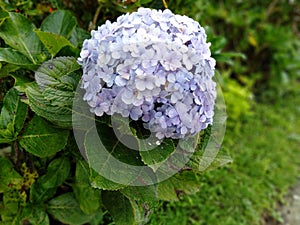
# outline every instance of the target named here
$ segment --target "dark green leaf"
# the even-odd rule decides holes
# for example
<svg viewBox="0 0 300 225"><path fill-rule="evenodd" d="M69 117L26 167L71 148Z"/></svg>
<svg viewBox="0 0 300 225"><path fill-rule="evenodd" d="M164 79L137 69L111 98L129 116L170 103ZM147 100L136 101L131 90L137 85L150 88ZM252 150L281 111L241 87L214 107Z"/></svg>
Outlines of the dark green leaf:
<svg viewBox="0 0 300 225"><path fill-rule="evenodd" d="M219 62L223 62L228 64L231 65L233 64L233 62L232 58L238 57L239 58L246 59L246 56L245 55L241 53L237 53L233 52L234 53L228 52L224 53L220 53L214 54L212 55L218 63Z"/></svg>
<svg viewBox="0 0 300 225"><path fill-rule="evenodd" d="M42 64L35 73L35 77L38 85L41 91L48 87L68 91L75 91L77 87L81 74L76 71L81 68L76 59L72 57L60 57L50 60Z"/></svg>
<svg viewBox="0 0 300 225"><path fill-rule="evenodd" d="M44 98L50 102L51 102L51 105L61 107L69 107L73 106L71 104L74 97L74 93L70 91L66 91L56 90L52 88L47 88L43 91L42 95L43 93Z"/></svg>
<svg viewBox="0 0 300 225"><path fill-rule="evenodd" d="M93 170L91 168L90 173L90 180L92 187L97 188L104 190L118 190L125 187L125 185L117 183L114 182L107 179L99 174Z"/></svg>
<svg viewBox="0 0 300 225"><path fill-rule="evenodd" d="M90 38L90 34L88 32L81 28L77 27L74 28L76 29L73 29L71 36L71 38L69 39L72 44L77 47L81 47L83 43L84 40Z"/></svg>
<svg viewBox="0 0 300 225"><path fill-rule="evenodd" d="M45 46L51 54L53 58L63 47L68 46L72 46L72 42L71 44L64 36L57 34L44 31L35 30L35 32L39 37L41 41Z"/></svg>
<svg viewBox="0 0 300 225"><path fill-rule="evenodd" d="M2 19L3 20L9 17L9 13L1 8L0 9L0 23Z"/></svg>
<svg viewBox="0 0 300 225"><path fill-rule="evenodd" d="M39 116L34 116L34 117L27 126L24 132L21 137L19 142L24 149L29 152L37 156L42 157L46 157L50 156L63 149L67 142L69 131L57 128L54 127Z"/></svg>
<svg viewBox="0 0 300 225"><path fill-rule="evenodd" d="M141 157L143 162L150 167L155 171L159 168L160 164L166 161L171 154L175 151L175 147L173 141L170 139L166 139L159 145L153 149L150 150L146 150L149 148L149 144L145 141L141 140L139 142L141 151L140 152Z"/></svg>
<svg viewBox="0 0 300 225"><path fill-rule="evenodd" d="M167 201L174 201L179 200L181 195L183 195L187 194L187 195L196 193L199 189L200 187L200 183L196 175L193 171L186 171L179 173L168 179L160 183L158 183L158 195L159 199Z"/></svg>
<svg viewBox="0 0 300 225"><path fill-rule="evenodd" d="M123 145L114 134L113 130L105 124L99 125L97 126L98 130L94 127L91 127L89 132L87 132L85 138L84 143L85 151L90 167L94 169L101 175L97 176L96 174L96 180L93 180L93 186L100 185L99 189L100 188L107 189L113 189L118 188L125 184L128 184L135 181L138 177L137 176L141 174L142 167L138 165L142 165L140 159L138 152ZM100 178L100 182L95 183ZM108 181L103 183L101 180ZM120 184L115 185L115 183L122 183Z"/></svg>
<svg viewBox="0 0 300 225"><path fill-rule="evenodd" d="M47 200L51 198L55 195L56 191L56 188L49 188L51 189L45 188L44 189L43 184L42 180L38 179L30 188L30 201L33 203L42 203Z"/></svg>
<svg viewBox="0 0 300 225"><path fill-rule="evenodd" d="M69 37L70 39L71 34L77 23L76 18L72 15L70 11L59 10L49 15L43 22L41 26L41 30L61 35L68 39Z"/></svg>
<svg viewBox="0 0 300 225"><path fill-rule="evenodd" d="M146 186L129 186L122 189L119 191L132 201L135 201L139 203L139 205L143 205L145 210L145 211L150 209L150 207L154 207L157 206L158 202L158 196L157 185L150 185ZM148 206L149 208L147 209L146 207Z"/></svg>
<svg viewBox="0 0 300 225"><path fill-rule="evenodd" d="M211 51L214 55L214 53L218 53L221 52L222 48L226 45L227 41L226 38L225 38L221 36L217 36L211 39L213 40L210 40L211 42Z"/></svg>
<svg viewBox="0 0 300 225"><path fill-rule="evenodd" d="M75 58L69 57L61 57L45 62L36 72L35 76L39 89L35 86L27 87L26 93L29 100L29 104L31 108L36 114L49 120L59 126L68 128L72 128L72 107L74 96L81 74L78 70L80 67Z"/></svg>
<svg viewBox="0 0 300 225"><path fill-rule="evenodd" d="M25 93L27 88L28 88L28 86L32 85L32 84L34 81L28 77L23 74L15 73L13 73L12 76L15 80L14 88L18 90L20 92L21 92Z"/></svg>
<svg viewBox="0 0 300 225"><path fill-rule="evenodd" d="M54 159L49 165L47 169L47 173L41 177L40 178L41 186L46 189L54 188L60 186L67 178L69 176L70 170L71 165L69 160L65 157L61 157L57 159Z"/></svg>
<svg viewBox="0 0 300 225"><path fill-rule="evenodd" d="M25 202L24 199L19 190L10 188L10 189L3 193L2 200L3 198L3 209L0 208L1 212L0 211L1 219L4 221L13 221L21 209L21 205L24 205ZM1 208L1 204L0 206Z"/></svg>
<svg viewBox="0 0 300 225"><path fill-rule="evenodd" d="M11 141L15 140L19 132L22 128L27 114L27 105L24 103L20 101L20 99L19 94L17 90L13 88L8 91L4 99L3 104L3 105L0 117L0 143L10 142Z"/></svg>
<svg viewBox="0 0 300 225"><path fill-rule="evenodd" d="M130 225L139 224L140 221L141 223L141 217L142 217L138 208L136 204L132 202L126 197L119 192L117 191L104 191L102 195L103 202L105 206L111 215L116 225Z"/></svg>
<svg viewBox="0 0 300 225"><path fill-rule="evenodd" d="M77 200L79 204L81 209L84 213L89 214L96 212L99 208L100 207L101 191L98 189L92 187L90 183L89 176L89 169L87 164L85 161L81 160L82 161L77 161L76 165L75 182L73 186L74 193Z"/></svg>
<svg viewBox="0 0 300 225"><path fill-rule="evenodd" d="M0 158L0 193L4 193L3 192L12 188L20 188L22 184L22 176L19 175L14 169L12 164L8 159L1 157Z"/></svg>
<svg viewBox="0 0 300 225"><path fill-rule="evenodd" d="M0 28L0 37L4 40L6 44L10 45L10 46L28 57L34 64L38 64L39 62L38 58L42 48L42 44L37 35L33 31L35 27L27 18L22 15L18 13L9 13L9 17L3 22Z"/></svg>
<svg viewBox="0 0 300 225"><path fill-rule="evenodd" d="M48 213L50 213L54 218L63 223L75 225L81 225L87 223L92 219L93 219L95 215L94 214L90 215L84 214L80 209L79 205L74 196L73 193L66 193L55 198L50 201L49 202L47 208Z"/></svg>
<svg viewBox="0 0 300 225"><path fill-rule="evenodd" d="M72 126L72 111L71 102L67 102L67 100L65 103L70 105L63 107L59 107L55 105L52 105L51 102L46 99L38 89L38 87L33 85L34 86L29 86L26 90L26 94L29 100L29 104L31 109L32 110L38 115L45 118L58 126L66 128L71 128Z"/></svg>
<svg viewBox="0 0 300 225"><path fill-rule="evenodd" d="M212 154L212 155L206 154L208 155L203 155L203 152L198 151L192 156L190 160L187 164L188 167L192 169L196 172L202 172L214 169L225 165L232 162L232 158L228 155L223 154L219 152L217 155Z"/></svg>
<svg viewBox="0 0 300 225"><path fill-rule="evenodd" d="M140 0L140 4L146 4L152 2L154 0Z"/></svg>
<svg viewBox="0 0 300 225"><path fill-rule="evenodd" d="M8 63L14 64L15 65L24 66L28 66L32 65L32 62L24 55L17 51L10 48L0 48L0 62L2 61Z"/></svg>
<svg viewBox="0 0 300 225"><path fill-rule="evenodd" d="M100 208L94 215L94 217L90 220L89 225L98 225L102 223L103 217L103 213Z"/></svg>
<svg viewBox="0 0 300 225"><path fill-rule="evenodd" d="M20 216L17 217L14 221L15 224L21 224L40 225L49 225L50 223L47 213L40 207L39 207L32 205L27 205L23 210Z"/></svg>
<svg viewBox="0 0 300 225"><path fill-rule="evenodd" d="M0 63L0 78L3 77L10 76L12 72L13 72L19 69L20 67L16 65L12 64L8 64L2 65L2 68Z"/></svg>

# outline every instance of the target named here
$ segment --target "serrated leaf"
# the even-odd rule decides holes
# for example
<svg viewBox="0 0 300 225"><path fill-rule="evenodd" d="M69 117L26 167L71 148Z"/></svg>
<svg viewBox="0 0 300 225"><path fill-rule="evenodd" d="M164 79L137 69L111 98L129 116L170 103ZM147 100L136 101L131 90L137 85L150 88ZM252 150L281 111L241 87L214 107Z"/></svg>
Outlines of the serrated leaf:
<svg viewBox="0 0 300 225"><path fill-rule="evenodd" d="M160 164L166 161L171 154L175 151L175 146L172 140L170 139L166 139L159 145L152 149L148 150L147 149L149 148L149 144L145 141L143 140L139 140L139 145L141 150L140 153L143 162L155 171L159 168Z"/></svg>
<svg viewBox="0 0 300 225"><path fill-rule="evenodd" d="M62 157L55 159L48 165L47 169L47 173L41 177L40 178L41 186L46 189L53 188L60 186L66 180L69 175L71 166L70 161L65 157Z"/></svg>
<svg viewBox="0 0 300 225"><path fill-rule="evenodd" d="M231 157L228 155L224 154L220 152L217 154L206 154L204 155L202 151L197 151L191 158L187 164L186 164L188 168L193 169L194 172L202 172L218 168L219 167L221 167L233 161Z"/></svg>
<svg viewBox="0 0 300 225"><path fill-rule="evenodd" d="M41 41L45 46L51 54L53 58L63 47L68 46L73 46L71 42L67 40L64 36L57 34L44 31L35 30L35 32L39 37Z"/></svg>
<svg viewBox="0 0 300 225"><path fill-rule="evenodd" d="M75 91L77 87L79 80L81 76L81 73L75 72L81 68L76 59L72 57L58 57L48 61L42 64L38 69L35 74L35 78L38 85L41 91L48 87L68 91Z"/></svg>
<svg viewBox="0 0 300 225"><path fill-rule="evenodd" d="M8 159L1 157L0 158L0 193L4 193L3 192L12 188L16 188L21 187L22 183L22 176L17 173L14 169L12 164Z"/></svg>
<svg viewBox="0 0 300 225"><path fill-rule="evenodd" d="M42 22L41 26L41 30L61 35L68 39L69 37L70 39L71 34L77 23L76 18L72 15L70 11L59 10L51 14Z"/></svg>
<svg viewBox="0 0 300 225"><path fill-rule="evenodd" d="M22 128L27 114L27 105L24 103L20 101L20 97L18 92L16 89L12 88L7 93L3 101L3 106L1 111L0 120L0 143L4 143L13 141L16 139L19 132Z"/></svg>
<svg viewBox="0 0 300 225"><path fill-rule="evenodd" d="M81 225L87 223L92 219L94 218L94 214L88 215L83 213L80 209L79 205L74 196L73 193L66 193L55 198L48 202L47 210L49 214L51 214L54 218L63 223L75 225Z"/></svg>
<svg viewBox="0 0 300 225"><path fill-rule="evenodd" d="M105 124L98 124L97 129L93 127L86 133L84 143L85 151L90 167L94 169L101 175L100 179L107 178L107 180L111 180L113 185L115 183L128 184L135 181L138 177L136 176L140 175L142 168L142 163L138 151L133 150L128 148L119 141L117 137L113 135L114 133L112 129ZM110 185L107 185L107 189L110 189ZM101 178L102 174L104 178Z"/></svg>
<svg viewBox="0 0 300 225"><path fill-rule="evenodd" d="M61 107L67 107L71 108L72 106L72 100L74 97L74 93L70 91L66 91L56 90L52 88L46 88L42 93L45 99L52 103L51 104L51 105Z"/></svg>
<svg viewBox="0 0 300 225"><path fill-rule="evenodd" d="M104 190L118 190L125 187L125 185L117 183L114 182L109 180L102 176L92 169L90 169L90 179L89 177L92 187Z"/></svg>
<svg viewBox="0 0 300 225"><path fill-rule="evenodd" d="M158 183L158 196L160 200L169 201L175 201L179 200L181 195L185 195L186 194L188 195L193 194L199 191L200 185L200 184L196 175L193 171L186 171L179 173L168 179L162 182Z"/></svg>
<svg viewBox="0 0 300 225"><path fill-rule="evenodd" d="M27 56L31 60L33 64L39 64L39 54L41 54L42 47L42 43L40 41L38 37L33 31L35 27L27 18L22 15L18 13L14 13L10 12L9 17L4 21L0 27L0 36L5 42L7 44L21 53Z"/></svg>
<svg viewBox="0 0 300 225"><path fill-rule="evenodd" d="M71 128L72 126L72 108L70 108L70 106L65 107L61 107L54 105L51 104L51 102L44 98L44 97L40 91L39 91L37 86L31 85L33 86L29 86L26 90L26 96L28 97L31 110L35 112L38 115L45 118L58 126L65 128ZM68 104L67 100L65 104Z"/></svg>
<svg viewBox="0 0 300 225"><path fill-rule="evenodd" d="M61 127L72 128L72 107L74 96L81 74L78 70L80 67L75 58L69 57L59 57L55 59L45 62L36 72L35 76L38 86L38 87L33 85L27 88L26 93L29 100L29 105L34 112L40 116L45 118Z"/></svg>
<svg viewBox="0 0 300 225"><path fill-rule="evenodd" d="M24 55L17 51L10 48L0 48L0 61L12 64L17 65L24 67L28 66L33 65L31 61Z"/></svg>
<svg viewBox="0 0 300 225"><path fill-rule="evenodd" d="M129 199L136 202L140 205L143 206L145 211L150 210L150 208L157 206L158 202L158 195L157 184L153 185L143 186L129 186L122 189L119 191L123 194Z"/></svg>
<svg viewBox="0 0 300 225"><path fill-rule="evenodd" d="M56 128L40 117L35 115L33 118L26 127L26 128L19 140L20 145L27 151L37 156L42 157L46 157L51 156L57 152L63 149L67 143L69 132L69 130L67 130Z"/></svg>
<svg viewBox="0 0 300 225"><path fill-rule="evenodd" d="M139 221L140 223L141 217L140 212L136 209L137 205L129 201L129 199L117 191L104 191L102 195L103 202L107 210L108 210L112 217L116 225L131 225L138 224Z"/></svg>
<svg viewBox="0 0 300 225"><path fill-rule="evenodd" d="M80 206L80 208L84 213L89 214L96 212L99 208L100 207L101 191L98 189L92 187L89 180L89 170L88 166L85 161L80 160L76 162L75 182L73 186L73 190L76 198Z"/></svg>

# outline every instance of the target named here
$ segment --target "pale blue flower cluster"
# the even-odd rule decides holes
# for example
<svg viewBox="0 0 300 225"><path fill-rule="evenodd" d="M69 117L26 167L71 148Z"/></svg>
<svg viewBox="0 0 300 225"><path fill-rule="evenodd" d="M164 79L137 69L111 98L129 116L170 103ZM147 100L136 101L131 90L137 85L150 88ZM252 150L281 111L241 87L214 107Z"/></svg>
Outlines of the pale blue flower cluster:
<svg viewBox="0 0 300 225"><path fill-rule="evenodd" d="M144 8L139 8L137 12L120 16L114 24L108 21L97 30L91 32L92 38L84 41L82 50L78 61L83 67L82 86L85 91L84 99L89 104L92 112L99 116L105 114L111 115L118 113L125 117L129 117L134 120L143 120L145 128L155 133L156 137L160 139L166 138L182 138L193 135L213 123L214 107L216 96L216 84L212 79L214 75L215 60L211 57L210 44L206 42L205 30L197 22L186 16L176 15L167 9L163 11Z"/></svg>

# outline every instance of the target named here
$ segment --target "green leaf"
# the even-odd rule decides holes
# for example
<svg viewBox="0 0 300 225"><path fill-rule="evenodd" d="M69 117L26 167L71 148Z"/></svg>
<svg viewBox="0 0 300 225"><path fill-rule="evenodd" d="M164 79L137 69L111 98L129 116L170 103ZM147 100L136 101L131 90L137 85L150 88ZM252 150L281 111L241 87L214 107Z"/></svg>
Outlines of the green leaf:
<svg viewBox="0 0 300 225"><path fill-rule="evenodd" d="M21 187L22 183L22 176L17 173L14 169L12 163L6 158L0 157L0 193L2 193L12 188L17 188Z"/></svg>
<svg viewBox="0 0 300 225"><path fill-rule="evenodd" d="M92 219L93 219L95 215L91 214L91 215L84 214L80 209L79 205L74 196L73 193L66 193L55 198L48 202L47 210L49 214L50 214L56 219L63 223L75 225L81 225L87 223Z"/></svg>
<svg viewBox="0 0 300 225"><path fill-rule="evenodd" d="M126 197L119 192L117 191L104 191L102 195L103 202L105 206L111 215L116 225L130 225L139 224L140 221L141 223L141 215L138 208L136 204L132 202Z"/></svg>
<svg viewBox="0 0 300 225"><path fill-rule="evenodd" d="M89 225L97 225L102 224L103 216L103 212L101 210L97 210L99 211L93 215L96 215L90 220Z"/></svg>
<svg viewBox="0 0 300 225"><path fill-rule="evenodd" d="M44 201L48 200L54 196L56 192L57 189L55 188L45 188L43 187L43 183L39 178L30 188L30 202L35 203L44 203Z"/></svg>
<svg viewBox="0 0 300 225"><path fill-rule="evenodd" d="M217 36L215 37L214 37L210 40L211 44L211 51L213 54L221 52L222 48L226 45L227 41L226 38L225 38L221 36Z"/></svg>
<svg viewBox="0 0 300 225"><path fill-rule="evenodd" d="M185 195L186 194L188 195L193 194L199 191L200 185L200 183L196 175L193 171L185 171L180 173L179 173L168 179L158 184L158 195L159 199L166 201L175 201L179 200L181 195Z"/></svg>
<svg viewBox="0 0 300 225"><path fill-rule="evenodd" d="M16 65L22 66L24 67L32 65L32 63L26 56L15 50L10 48L0 48L0 63L1 61L3 62L10 63Z"/></svg>
<svg viewBox="0 0 300 225"><path fill-rule="evenodd" d="M73 29L70 39L69 39L72 44L77 47L81 47L85 39L86 39L90 38L90 34L88 32L81 28L77 27L74 28L76 29Z"/></svg>
<svg viewBox="0 0 300 225"><path fill-rule="evenodd" d="M39 87L41 91L48 87L55 89L58 89L68 91L75 91L77 87L81 75L78 71L81 67L77 62L77 60L73 57L58 57L48 61L42 64L38 69L35 74L35 78Z"/></svg>
<svg viewBox="0 0 300 225"><path fill-rule="evenodd" d="M18 213L19 213L21 209L21 205L24 205L25 201L24 197L22 195L20 190L10 188L10 189L3 193L2 200L3 198L3 209L0 208L1 212L0 213L2 221L13 221L16 217Z"/></svg>
<svg viewBox="0 0 300 225"><path fill-rule="evenodd" d="M175 146L172 140L171 139L167 139L165 140L159 145L153 149L149 150L148 151L149 145L146 140L144 142L142 138L141 140L139 140L140 149L141 149L140 153L143 162L155 171L158 169L161 164L161 163L165 162L168 158L175 150Z"/></svg>
<svg viewBox="0 0 300 225"><path fill-rule="evenodd" d="M132 201L134 201L138 203L140 205L144 206L144 210L146 211L153 207L157 206L158 204L158 194L157 185L155 184L156 185L140 186L129 186L122 189L119 191Z"/></svg>
<svg viewBox="0 0 300 225"><path fill-rule="evenodd" d="M64 36L57 34L44 31L35 30L35 32L39 37L41 41L45 46L51 54L53 58L63 47L68 46L72 46L74 47L71 42L67 40Z"/></svg>
<svg viewBox="0 0 300 225"><path fill-rule="evenodd" d="M58 186L62 185L69 175L71 166L70 161L65 157L61 157L57 159L55 159L49 164L47 169L47 173L41 177L40 178L41 186L46 189L58 187Z"/></svg>
<svg viewBox="0 0 300 225"><path fill-rule="evenodd" d="M40 207L32 205L26 205L22 212L14 221L15 224L22 224L41 225L49 225L50 223L49 218L46 212Z"/></svg>
<svg viewBox="0 0 300 225"><path fill-rule="evenodd" d="M80 208L84 213L89 214L96 212L99 208L100 207L101 191L98 189L92 187L90 183L89 176L89 170L88 166L86 162L82 160L78 160L76 164L75 181L74 185L73 186L73 190L76 198L80 206Z"/></svg>
<svg viewBox="0 0 300 225"><path fill-rule="evenodd" d="M61 127L72 128L72 109L74 94L81 76L79 70L80 66L74 57L59 57L55 59L45 62L36 72L35 76L39 89L33 85L27 88L26 93L29 100L29 105L34 112L40 116L45 118Z"/></svg>
<svg viewBox="0 0 300 225"><path fill-rule="evenodd" d="M5 19L9 17L9 13L1 8L0 9L0 21Z"/></svg>
<svg viewBox="0 0 300 225"><path fill-rule="evenodd" d="M202 172L218 168L219 167L221 167L233 161L231 157L230 156L225 154L219 153L215 156L214 155L210 156L208 155L204 155L200 153L196 153L196 154L192 156L190 160L187 164L188 167L192 169L196 172Z"/></svg>
<svg viewBox="0 0 300 225"><path fill-rule="evenodd" d="M140 159L138 151L128 148L122 144L116 136L112 135L114 132L111 127L110 127L105 124L98 124L97 129L93 127L86 133L84 143L85 151L90 167L102 175L96 175L92 183L93 186L96 186L102 189L117 189L124 186L116 183L128 184L136 180L138 175L140 175L141 168L140 165L143 165ZM100 155L103 157L96 157ZM106 178L102 177L103 174ZM117 182L112 182L115 180Z"/></svg>
<svg viewBox="0 0 300 225"><path fill-rule="evenodd" d="M70 37L73 30L77 24L76 19L71 13L70 11L59 10L51 14L42 22L41 26L41 30L61 35L68 39Z"/></svg>
<svg viewBox="0 0 300 225"><path fill-rule="evenodd" d="M220 53L214 54L212 55L218 63L219 62L223 62L228 64L231 65L234 63L232 59L233 58L239 58L246 59L246 56L242 53L231 52L227 52L225 53Z"/></svg>
<svg viewBox="0 0 300 225"><path fill-rule="evenodd" d="M14 88L18 90L20 92L21 92L25 93L27 88L28 88L28 86L32 85L34 81L28 77L23 74L15 73L13 73L12 76L15 80Z"/></svg>
<svg viewBox="0 0 300 225"><path fill-rule="evenodd" d="M18 92L16 89L12 88L7 93L3 101L3 105L0 117L0 143L4 143L14 141L17 137L18 134L22 128L27 114L27 105L24 103L20 101L20 97Z"/></svg>
<svg viewBox="0 0 300 225"><path fill-rule="evenodd" d="M65 128L71 128L72 126L72 111L71 102L66 101L65 104L71 104L63 107L61 107L54 105L52 105L50 101L44 98L44 97L40 91L39 91L37 86L33 85L32 86L28 86L26 90L26 96L28 97L31 110L35 112L38 115L45 118L53 123L58 126Z"/></svg>
<svg viewBox="0 0 300 225"><path fill-rule="evenodd" d="M39 64L39 54L41 54L42 44L37 35L33 31L35 27L27 18L22 15L18 13L9 13L9 17L4 21L0 27L0 36L5 42L7 44L21 53L25 55L35 64Z"/></svg>
<svg viewBox="0 0 300 225"><path fill-rule="evenodd" d="M19 140L20 145L27 151L37 156L42 157L46 157L51 156L57 152L63 149L67 143L69 132L68 130L60 129L54 127L39 116L34 116L33 118L26 127L26 128Z"/></svg>
<svg viewBox="0 0 300 225"><path fill-rule="evenodd" d="M10 73L14 72L20 68L19 66L12 64L4 64L6 65L2 65L2 68L0 65L0 78L3 77L9 76L11 75ZM0 64L1 66L1 62Z"/></svg>
<svg viewBox="0 0 300 225"><path fill-rule="evenodd" d="M113 182L114 181L109 180L102 176L92 169L90 169L90 180L92 187L104 190L118 190L125 187L125 185Z"/></svg>

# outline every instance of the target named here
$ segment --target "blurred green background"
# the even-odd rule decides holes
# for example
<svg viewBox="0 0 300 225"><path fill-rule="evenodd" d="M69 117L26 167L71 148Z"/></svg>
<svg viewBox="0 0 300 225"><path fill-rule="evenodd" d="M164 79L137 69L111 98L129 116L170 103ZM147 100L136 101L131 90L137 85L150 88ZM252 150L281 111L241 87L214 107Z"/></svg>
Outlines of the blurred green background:
<svg viewBox="0 0 300 225"><path fill-rule="evenodd" d="M202 185L199 192L192 196L183 196L180 202L163 203L155 209L148 224L158 225L203 224L213 225L218 224L224 225L285 224L278 207L285 202L285 196L289 189L299 180L300 162L300 45L300 2L291 0L252 0L248 1L238 0L166 0L169 9L179 14L185 14L198 21L207 31L208 39L212 44L211 49L214 57L217 61L217 68L216 77L222 88L226 103L228 116L226 136L222 148L222 154L229 154L233 159L233 163L212 171L207 172L200 177ZM114 21L121 13L134 11L140 6L164 9L164 2L160 0L100 0L96 1L88 0L15 1L1 0L0 5L7 10L19 12L25 14L37 25L49 14L58 9L64 9L71 10L81 27L88 31L100 25L107 19ZM3 77L0 81L0 103L6 91L12 84L12 79ZM110 217L106 214L103 224L108 224Z"/></svg>

